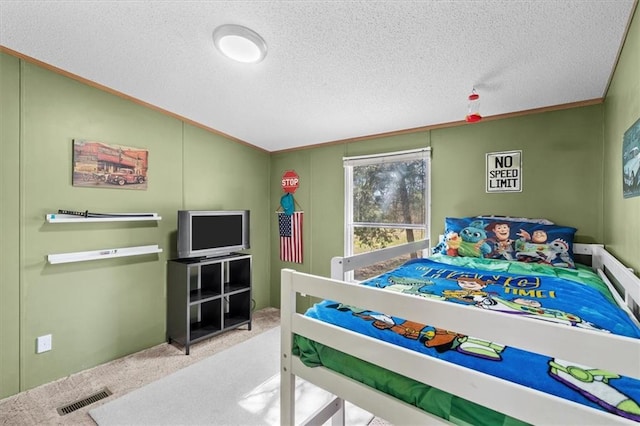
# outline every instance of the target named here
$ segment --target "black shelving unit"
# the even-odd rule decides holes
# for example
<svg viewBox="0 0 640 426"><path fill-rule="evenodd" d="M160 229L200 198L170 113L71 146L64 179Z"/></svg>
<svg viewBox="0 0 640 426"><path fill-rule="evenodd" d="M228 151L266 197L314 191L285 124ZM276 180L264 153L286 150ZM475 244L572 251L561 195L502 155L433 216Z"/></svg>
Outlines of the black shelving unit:
<svg viewBox="0 0 640 426"><path fill-rule="evenodd" d="M246 325L251 330L251 296L252 259L250 254L233 254L228 256L200 259L176 259L168 261L167 284L167 339L169 343L182 345L187 355L191 344L231 329Z"/></svg>

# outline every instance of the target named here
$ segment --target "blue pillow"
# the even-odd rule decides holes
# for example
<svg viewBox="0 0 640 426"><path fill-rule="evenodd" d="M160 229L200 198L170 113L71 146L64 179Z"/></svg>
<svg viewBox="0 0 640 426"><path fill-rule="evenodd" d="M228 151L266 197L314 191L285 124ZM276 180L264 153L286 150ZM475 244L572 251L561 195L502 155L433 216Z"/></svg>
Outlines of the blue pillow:
<svg viewBox="0 0 640 426"><path fill-rule="evenodd" d="M576 268L572 249L576 228L528 222L520 222L495 218L454 218L446 217L445 222L445 240L435 248L437 252L451 256L478 257L533 263L540 263L561 267Z"/></svg>

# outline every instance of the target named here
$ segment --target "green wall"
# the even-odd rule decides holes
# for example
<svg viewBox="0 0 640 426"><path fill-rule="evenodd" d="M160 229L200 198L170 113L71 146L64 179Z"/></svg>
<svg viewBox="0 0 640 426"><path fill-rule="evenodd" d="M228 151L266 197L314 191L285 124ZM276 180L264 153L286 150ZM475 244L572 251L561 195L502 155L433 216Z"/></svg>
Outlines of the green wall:
<svg viewBox="0 0 640 426"><path fill-rule="evenodd" d="M282 193L279 178L286 170L293 169L300 175L300 187L294 196L305 213L304 246L305 252L304 263L300 265L279 262L277 239L272 239L271 299L272 305L279 306L279 270L288 267L315 274L330 275L330 258L344 253L344 182L342 157L403 150L431 146L431 237L434 242L443 231L445 217L484 214L542 217L578 228L577 242L599 242L603 240L602 225L602 151L603 105L591 106L485 122L475 124L390 137L272 154L272 210L277 209ZM522 150L523 191L519 193L485 193L485 154L491 151ZM273 232L278 233L273 220Z"/></svg>
<svg viewBox="0 0 640 426"><path fill-rule="evenodd" d="M579 242L602 242L602 105L591 106L505 119L433 131L431 138L433 151L432 160L432 238L443 232L445 216L458 217L479 214L491 214L547 218L559 224L574 226L578 229L576 236ZM486 165L485 154L493 151L522 150L522 193L485 193Z"/></svg>
<svg viewBox="0 0 640 426"><path fill-rule="evenodd" d="M269 154L184 123L177 119L8 55L0 54L2 82L2 178L1 301L0 354L2 358L0 396L7 396L163 342L165 338L166 297L165 291L166 259L175 257L176 213L178 209L251 209L252 252L254 256L254 301L257 309L269 306L270 283L260 278L269 276L268 235L269 179L270 163ZM72 142L76 138L149 149L148 189L143 191L114 188L75 187L71 185ZM51 224L45 222L45 215L61 209L106 212L158 212L163 219L157 222L130 222ZM46 254L143 245L158 244L165 250L161 254L56 265L46 263ZM53 334L53 351L35 354L36 336Z"/></svg>
<svg viewBox="0 0 640 426"><path fill-rule="evenodd" d="M19 159L19 60L0 53L0 220L0 398L15 393L19 388L20 327L19 314L19 290L20 269L19 265L20 243L19 227L20 223L20 193L18 184L20 174Z"/></svg>
<svg viewBox="0 0 640 426"><path fill-rule="evenodd" d="M622 195L622 144L624 132L640 118L640 13L637 7L613 78L605 100L604 163L604 233L606 246L621 260L636 271L640 271L640 197L624 199Z"/></svg>

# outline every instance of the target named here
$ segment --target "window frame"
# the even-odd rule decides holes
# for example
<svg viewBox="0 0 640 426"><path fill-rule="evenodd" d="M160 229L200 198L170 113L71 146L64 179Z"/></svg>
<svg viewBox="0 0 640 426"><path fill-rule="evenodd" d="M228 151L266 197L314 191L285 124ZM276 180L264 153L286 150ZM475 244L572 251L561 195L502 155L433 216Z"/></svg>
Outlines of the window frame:
<svg viewBox="0 0 640 426"><path fill-rule="evenodd" d="M354 231L356 227L370 227L416 229L424 231L425 238L430 238L431 206L430 198L431 192L431 147L417 149L350 157L343 157L345 192L344 246L344 256L350 256L354 254ZM425 162L424 209L424 223L418 224L388 223L362 222L354 222L354 208L353 197L354 193L353 180L353 167L403 161L415 161L421 159ZM350 271L345 279L353 281L354 271Z"/></svg>

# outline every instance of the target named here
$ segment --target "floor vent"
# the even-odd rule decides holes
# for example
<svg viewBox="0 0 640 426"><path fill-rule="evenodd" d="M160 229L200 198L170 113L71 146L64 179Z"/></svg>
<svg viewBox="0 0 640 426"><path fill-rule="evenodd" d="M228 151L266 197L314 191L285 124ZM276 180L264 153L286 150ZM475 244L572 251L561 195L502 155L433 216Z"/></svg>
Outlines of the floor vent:
<svg viewBox="0 0 640 426"><path fill-rule="evenodd" d="M112 394L110 390L105 388L100 391L92 395L79 400L61 407L57 408L59 415L62 416L73 412L79 409L94 403L111 395Z"/></svg>

